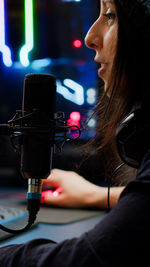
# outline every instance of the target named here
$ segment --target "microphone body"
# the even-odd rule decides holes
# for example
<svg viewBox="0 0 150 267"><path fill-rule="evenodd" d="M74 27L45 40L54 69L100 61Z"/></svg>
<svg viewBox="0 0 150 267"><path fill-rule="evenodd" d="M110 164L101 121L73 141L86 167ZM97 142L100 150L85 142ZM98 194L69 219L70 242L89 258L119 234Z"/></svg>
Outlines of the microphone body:
<svg viewBox="0 0 150 267"><path fill-rule="evenodd" d="M24 85L23 101L22 110L22 114L25 118L23 122L23 125L31 128L31 130L24 133L23 136L23 141L21 155L21 170L24 177L30 179L45 179L50 174L55 134L54 125L54 118L56 102L56 79L54 76L46 74L29 74L25 76Z"/></svg>

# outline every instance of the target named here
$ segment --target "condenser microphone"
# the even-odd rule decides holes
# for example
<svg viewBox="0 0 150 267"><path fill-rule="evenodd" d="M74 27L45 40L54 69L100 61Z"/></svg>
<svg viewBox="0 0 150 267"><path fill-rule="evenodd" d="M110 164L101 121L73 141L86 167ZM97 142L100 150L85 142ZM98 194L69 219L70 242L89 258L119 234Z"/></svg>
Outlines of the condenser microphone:
<svg viewBox="0 0 150 267"><path fill-rule="evenodd" d="M24 177L28 179L27 206L29 213L29 226L35 221L37 213L40 207L41 194L42 186L42 179L47 178L50 173L51 169L52 156L54 143L55 133L54 116L55 112L56 100L56 79L54 76L46 74L29 74L25 77L24 84L23 100L22 109L22 126L25 130L23 135L21 157L21 170Z"/></svg>
<svg viewBox="0 0 150 267"><path fill-rule="evenodd" d="M24 177L30 179L28 178L39 179L45 179L50 174L51 166L51 162L52 152L54 144L54 138L55 134L54 127L54 117L56 102L56 80L55 76L46 74L29 74L25 76L24 85L23 97L22 110L22 114L24 118L23 124L27 129L23 136L23 140L21 158L21 169Z"/></svg>

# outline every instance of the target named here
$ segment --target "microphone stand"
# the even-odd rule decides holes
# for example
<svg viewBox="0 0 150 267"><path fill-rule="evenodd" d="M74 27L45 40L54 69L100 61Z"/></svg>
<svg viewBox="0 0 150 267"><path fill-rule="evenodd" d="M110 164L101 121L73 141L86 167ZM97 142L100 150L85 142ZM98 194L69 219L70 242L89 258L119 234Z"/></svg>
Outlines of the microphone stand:
<svg viewBox="0 0 150 267"><path fill-rule="evenodd" d="M23 145L23 135L29 133L47 134L53 131L56 135L59 134L64 138L60 141L56 142L57 138L59 139L60 136L55 136L54 140L52 140L52 145L57 147L61 152L63 146L66 141L79 138L81 134L80 128L76 125L68 126L64 117L64 112L59 112L55 114L55 118L50 123L50 127L32 127L28 125L27 121L39 111L35 110L27 115L24 111L25 116L22 116L22 111L19 110L11 120L6 124L0 124L0 135L9 136L15 151L20 150L21 145ZM40 208L40 204L42 187L42 179L34 177L35 178L28 178L27 206L29 216L27 225L21 229L10 229L0 224L0 229L7 232L14 234L21 233L28 229L32 226L36 219L37 214ZM68 137L71 128L75 128L78 132L78 136L76 138L72 138ZM14 139L18 139L18 146L14 145Z"/></svg>

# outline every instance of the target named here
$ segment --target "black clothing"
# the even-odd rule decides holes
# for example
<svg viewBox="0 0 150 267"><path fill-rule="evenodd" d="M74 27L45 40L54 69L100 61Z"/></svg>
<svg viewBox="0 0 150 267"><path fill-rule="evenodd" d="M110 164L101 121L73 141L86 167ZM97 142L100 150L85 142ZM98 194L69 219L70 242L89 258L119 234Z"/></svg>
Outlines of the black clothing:
<svg viewBox="0 0 150 267"><path fill-rule="evenodd" d="M149 266L149 261L150 221L150 150L144 159L137 175L136 179L128 184L122 194L117 204L99 224L95 228L88 232L83 234L80 238L74 238L70 240L66 240L58 244L50 240L42 239L37 239L21 245L13 245L0 248L0 267L6 267L30 267L36 266L40 267L44 266L61 267L83 267L112 266L116 267L129 266Z"/></svg>

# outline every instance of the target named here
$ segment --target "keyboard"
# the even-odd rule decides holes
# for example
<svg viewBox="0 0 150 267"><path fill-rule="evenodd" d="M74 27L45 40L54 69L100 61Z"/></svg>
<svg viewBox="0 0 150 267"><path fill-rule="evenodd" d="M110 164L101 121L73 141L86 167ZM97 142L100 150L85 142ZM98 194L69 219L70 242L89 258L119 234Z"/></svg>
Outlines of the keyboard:
<svg viewBox="0 0 150 267"><path fill-rule="evenodd" d="M17 230L22 228L27 224L28 218L28 212L27 212L24 210L19 208L15 208L9 207L0 206L0 224L2 224L8 228ZM4 231L0 229L0 241L1 241L8 238L12 236L14 236L14 234L11 234Z"/></svg>

